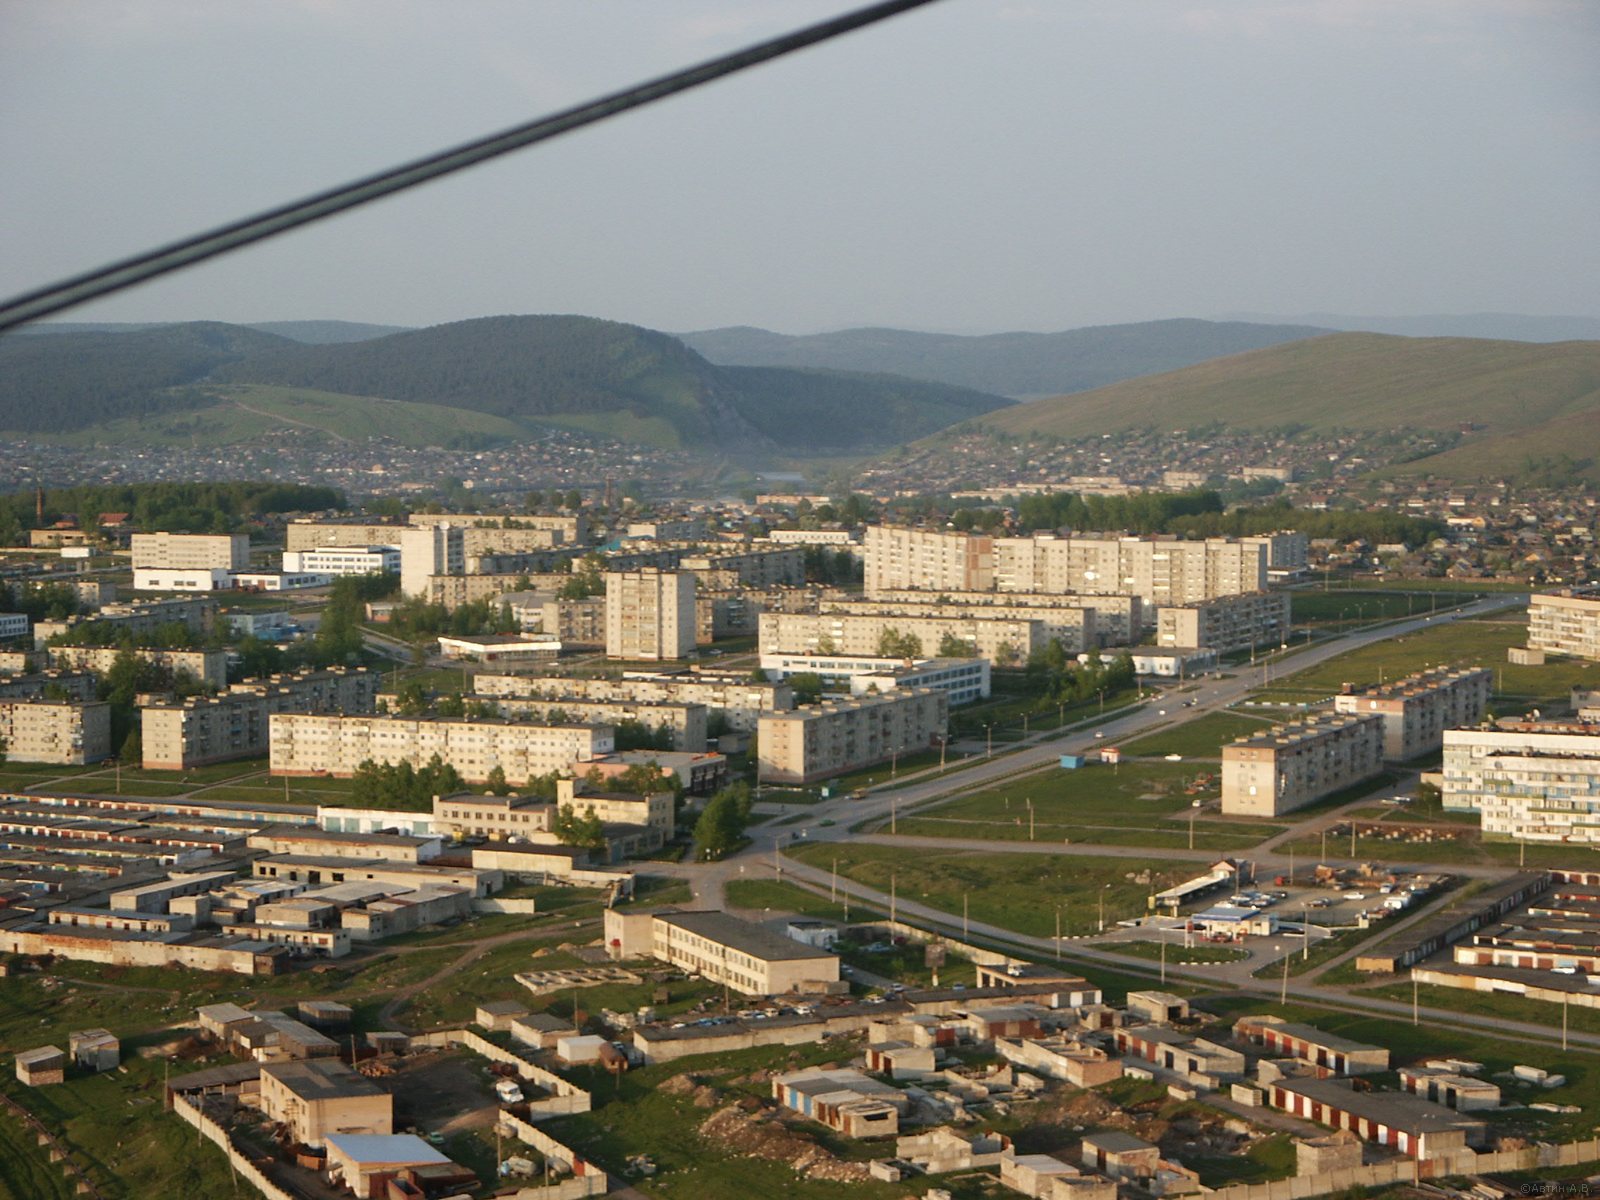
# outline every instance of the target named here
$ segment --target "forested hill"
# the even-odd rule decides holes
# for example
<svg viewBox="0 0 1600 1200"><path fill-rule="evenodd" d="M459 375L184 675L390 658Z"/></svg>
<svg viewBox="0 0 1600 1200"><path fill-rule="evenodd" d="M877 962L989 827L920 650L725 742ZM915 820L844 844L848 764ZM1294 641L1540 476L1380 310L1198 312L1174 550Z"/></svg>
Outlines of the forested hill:
<svg viewBox="0 0 1600 1200"><path fill-rule="evenodd" d="M894 374L1015 397L1051 395L1088 390L1130 378L1180 368L1214 358L1318 335L1326 331L1311 326L1175 319L1043 333L1014 332L982 336L933 334L881 328L860 328L825 334L790 336L750 327L732 327L678 335L684 342L715 364L742 366L807 367Z"/></svg>
<svg viewBox="0 0 1600 1200"><path fill-rule="evenodd" d="M639 327L577 316L502 316L460 322L355 342L309 345L240 327L213 325L170 326L127 334L68 334L0 340L0 428L19 432L80 430L119 417L231 404L239 388L314 389L331 402L355 398L402 401L502 418L511 434L554 424L636 441L706 450L847 452L889 446L1008 405L1002 397L950 386L873 374L716 367L672 336Z"/></svg>

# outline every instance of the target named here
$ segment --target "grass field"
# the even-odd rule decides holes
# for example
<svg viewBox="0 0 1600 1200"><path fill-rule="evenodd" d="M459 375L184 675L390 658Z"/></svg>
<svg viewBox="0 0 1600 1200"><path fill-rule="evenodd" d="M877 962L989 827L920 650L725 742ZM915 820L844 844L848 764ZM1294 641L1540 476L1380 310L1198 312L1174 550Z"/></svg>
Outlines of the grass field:
<svg viewBox="0 0 1600 1200"><path fill-rule="evenodd" d="M47 1150L37 1144L35 1133L7 1110L0 1110L0 1200L73 1200L75 1193L60 1168L49 1161Z"/></svg>
<svg viewBox="0 0 1600 1200"><path fill-rule="evenodd" d="M1252 716L1229 712L1209 714L1198 719L1164 729L1121 747L1125 753L1146 756L1162 756L1175 753L1188 757L1219 758L1222 746L1232 741L1236 736L1256 734L1267 729L1279 718L1275 715Z"/></svg>
<svg viewBox="0 0 1600 1200"><path fill-rule="evenodd" d="M1519 666L1506 663L1507 647L1526 644L1527 625L1524 620L1468 620L1452 622L1418 633L1362 647L1290 676L1284 685L1331 694L1348 682L1359 688L1397 679L1431 665L1480 665L1495 671L1495 694L1514 704L1565 705L1573 687L1600 687L1600 664L1569 660L1552 660L1541 666Z"/></svg>
<svg viewBox="0 0 1600 1200"><path fill-rule="evenodd" d="M1186 876L1183 868L1157 858L1098 860L1042 855L931 850L884 845L810 845L789 851L791 857L828 870L836 857L840 874L888 894L893 876L899 899L922 903L960 918L963 896L968 897L970 919L1034 936L1053 937L1059 909L1063 936L1097 932L1102 898L1106 923L1146 913L1148 896ZM1127 878L1149 872L1148 883Z"/></svg>
<svg viewBox="0 0 1600 1200"><path fill-rule="evenodd" d="M1398 835L1402 829L1388 820L1378 825L1357 821L1357 836L1352 850L1349 821L1330 826L1326 843L1327 855L1339 858L1371 859L1387 862L1409 862L1445 864L1593 868L1597 862L1593 848L1531 843L1522 846L1512 842L1483 840L1476 831L1458 824L1439 825L1439 832L1453 835L1451 840L1412 841ZM1310 856L1321 856L1323 843L1321 837L1306 837L1278 847L1278 852Z"/></svg>
<svg viewBox="0 0 1600 1200"><path fill-rule="evenodd" d="M1139 762L1110 767L1098 764L1075 770L1048 769L926 809L894 822L896 833L980 840L1027 840L1174 848L1189 846L1189 820L1194 799L1215 800L1220 786L1214 770L1160 762ZM1194 847L1198 849L1244 849L1285 828L1271 823L1195 820ZM1197 787L1196 776L1208 777Z"/></svg>
<svg viewBox="0 0 1600 1200"><path fill-rule="evenodd" d="M1116 953L1158 961L1163 957L1163 946L1166 960L1169 965L1229 962L1238 961L1248 957L1249 952L1240 948L1199 943L1186 948L1179 942L1130 941L1105 943L1100 948Z"/></svg>
<svg viewBox="0 0 1600 1200"><path fill-rule="evenodd" d="M1473 594L1456 592L1340 589L1336 591L1298 590L1291 593L1292 622L1296 626L1310 624L1335 625L1341 628L1439 611L1469 603L1476 598Z"/></svg>
<svg viewBox="0 0 1600 1200"><path fill-rule="evenodd" d="M768 910L821 919L845 921L845 907L797 886L773 880L730 880L725 886L726 903L731 907L754 910ZM860 904L850 909L856 920L868 919L874 914Z"/></svg>

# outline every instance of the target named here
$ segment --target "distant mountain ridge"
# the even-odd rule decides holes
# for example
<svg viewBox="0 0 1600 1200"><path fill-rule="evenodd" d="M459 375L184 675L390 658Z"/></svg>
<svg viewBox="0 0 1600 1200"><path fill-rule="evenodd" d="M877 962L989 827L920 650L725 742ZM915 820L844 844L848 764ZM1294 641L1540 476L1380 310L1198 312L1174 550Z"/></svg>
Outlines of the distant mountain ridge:
<svg viewBox="0 0 1600 1200"><path fill-rule="evenodd" d="M1402 316L1359 316L1319 312L1292 316L1245 313L1224 314L1219 320L1253 322L1301 322L1334 331L1383 333L1411 337L1455 337L1532 342L1552 342L1600 339L1600 318L1579 316L1543 316L1501 313L1448 314Z"/></svg>
<svg viewBox="0 0 1600 1200"><path fill-rule="evenodd" d="M1142 428L1188 429L1220 424L1235 428L1280 428L1296 425L1316 430L1473 429L1457 447L1403 465L1406 471L1466 479L1502 476L1527 460L1563 458L1588 477L1600 480L1600 340L1546 344L1474 339L1419 339L1368 333L1337 333L1220 359L1087 392L1037 401L985 416L974 423L1014 434L1036 433L1073 437Z"/></svg>
<svg viewBox="0 0 1600 1200"><path fill-rule="evenodd" d="M406 331L409 327L331 320L301 320L255 323L245 323L243 327L309 344L361 341ZM108 333L129 333L194 324L189 322L117 323L42 322L23 327L19 332L29 334Z"/></svg>
<svg viewBox="0 0 1600 1200"><path fill-rule="evenodd" d="M201 419L208 406L245 407L260 421L278 413L292 425L280 401L316 405L342 422L341 397L361 410L357 424L370 422L373 401L428 406L428 412L395 408L394 417L437 420L436 409L465 410L491 419L472 423L480 436L533 435L540 426L555 425L642 443L719 451L845 453L907 441L1010 403L1000 396L915 380L857 373L716 367L674 337L640 327L578 316L505 316L476 319L365 340L308 344L241 326L207 323L153 327L124 333L89 332L0 339L0 430L69 434L125 418L150 419L191 411Z"/></svg>
<svg viewBox="0 0 1600 1200"><path fill-rule="evenodd" d="M861 328L823 334L791 336L751 327L731 327L676 335L711 362L731 366L806 367L889 373L1015 397L1029 397L1085 391L1130 378L1176 369L1225 355L1320 335L1329 331L1311 326L1175 319L1162 321L1092 327L1053 333L1018 332L976 336L934 334L882 328Z"/></svg>

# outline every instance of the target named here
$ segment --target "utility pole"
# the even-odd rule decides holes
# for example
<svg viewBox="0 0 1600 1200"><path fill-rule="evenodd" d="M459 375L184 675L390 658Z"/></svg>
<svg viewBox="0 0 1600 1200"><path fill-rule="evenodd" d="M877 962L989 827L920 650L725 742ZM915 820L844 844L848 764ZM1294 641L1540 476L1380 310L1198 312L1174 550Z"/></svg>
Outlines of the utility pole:
<svg viewBox="0 0 1600 1200"><path fill-rule="evenodd" d="M1033 807L1031 804L1031 798L1027 801L1029 820L1029 841L1034 840L1034 827L1035 816Z"/></svg>
<svg viewBox="0 0 1600 1200"><path fill-rule="evenodd" d="M964 892L962 897L963 901L963 912L962 916L963 926L963 940L969 940L969 923L968 919L969 899L969 894Z"/></svg>
<svg viewBox="0 0 1600 1200"><path fill-rule="evenodd" d="M1283 969L1280 996L1280 1005L1286 1004L1287 998L1287 988L1289 973L1289 961L1293 954L1285 954L1283 960Z"/></svg>
<svg viewBox="0 0 1600 1200"><path fill-rule="evenodd" d="M1193 808L1191 808L1189 820L1189 830L1188 849L1194 850L1194 836L1195 814Z"/></svg>
<svg viewBox="0 0 1600 1200"><path fill-rule="evenodd" d="M890 919L892 925L897 923L897 878L896 873L891 872L891 895L890 893L891 905Z"/></svg>
<svg viewBox="0 0 1600 1200"><path fill-rule="evenodd" d="M836 856L832 861L832 866L830 880L830 902L837 902L837 868L838 860Z"/></svg>
<svg viewBox="0 0 1600 1200"><path fill-rule="evenodd" d="M1357 823L1352 816L1351 823L1351 842L1350 855L1353 860L1356 857Z"/></svg>
<svg viewBox="0 0 1600 1200"><path fill-rule="evenodd" d="M1322 845L1320 861L1325 864L1327 859L1327 826L1325 825L1322 829L1321 833Z"/></svg>
<svg viewBox="0 0 1600 1200"><path fill-rule="evenodd" d="M897 801L895 796L891 795L891 834L897 834Z"/></svg>
<svg viewBox="0 0 1600 1200"><path fill-rule="evenodd" d="M1413 973L1412 981L1413 983L1413 1025L1417 1026L1419 1022L1419 1008L1418 981Z"/></svg>
<svg viewBox="0 0 1600 1200"><path fill-rule="evenodd" d="M1061 941L1061 911L1059 905L1055 911L1055 935L1056 957L1058 962L1062 960Z"/></svg>
<svg viewBox="0 0 1600 1200"><path fill-rule="evenodd" d="M1160 981L1164 985L1166 981L1166 966L1167 940L1164 935L1164 930L1161 942L1160 973Z"/></svg>
<svg viewBox="0 0 1600 1200"><path fill-rule="evenodd" d="M1308 918L1308 908L1303 907L1302 914L1302 922L1303 952L1302 961L1308 961L1310 941Z"/></svg>

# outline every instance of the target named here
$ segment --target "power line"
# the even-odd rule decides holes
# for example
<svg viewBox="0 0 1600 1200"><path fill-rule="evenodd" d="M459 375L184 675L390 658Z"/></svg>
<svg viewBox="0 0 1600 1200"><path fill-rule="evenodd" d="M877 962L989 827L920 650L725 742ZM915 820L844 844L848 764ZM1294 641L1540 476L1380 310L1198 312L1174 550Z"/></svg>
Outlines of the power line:
<svg viewBox="0 0 1600 1200"><path fill-rule="evenodd" d="M360 179L13 297L0 305L1 332L359 206L702 85L926 5L935 0L883 0L854 11L657 78L556 113Z"/></svg>

